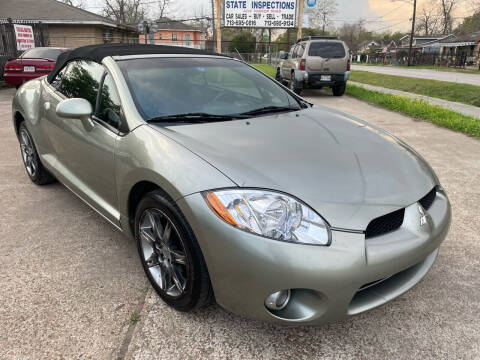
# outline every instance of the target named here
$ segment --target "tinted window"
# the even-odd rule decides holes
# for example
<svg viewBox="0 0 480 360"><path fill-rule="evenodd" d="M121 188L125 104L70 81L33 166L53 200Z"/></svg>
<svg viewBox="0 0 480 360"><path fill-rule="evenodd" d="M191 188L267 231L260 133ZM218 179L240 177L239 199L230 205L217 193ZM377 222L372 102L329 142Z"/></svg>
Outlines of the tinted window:
<svg viewBox="0 0 480 360"><path fill-rule="evenodd" d="M291 58L297 58L297 49L298 45L294 47L293 47L291 51Z"/></svg>
<svg viewBox="0 0 480 360"><path fill-rule="evenodd" d="M112 78L108 73L104 80L101 94L99 107L97 113L97 117L101 119L110 125L116 128L119 128L121 123L121 104L120 99L118 95Z"/></svg>
<svg viewBox="0 0 480 360"><path fill-rule="evenodd" d="M302 57L304 53L305 49L305 43L301 43L303 44L299 44L296 48L295 50L296 54L295 57L298 58Z"/></svg>
<svg viewBox="0 0 480 360"><path fill-rule="evenodd" d="M298 102L285 90L272 80L245 64L235 60L216 58L148 58L119 61L118 64L122 70L138 108L146 119L157 117L197 112L219 115L228 115L246 112L268 106L294 107L299 108Z"/></svg>
<svg viewBox="0 0 480 360"><path fill-rule="evenodd" d="M58 57L63 51L59 49L39 48L36 48L28 50L22 54L21 58L41 58L48 59L57 60Z"/></svg>
<svg viewBox="0 0 480 360"><path fill-rule="evenodd" d="M82 98L88 100L91 104L93 109L95 108L97 95L101 78L104 72L104 68L100 64L90 61L83 60L79 61L71 61L60 75L60 82L57 88L62 94L69 98Z"/></svg>
<svg viewBox="0 0 480 360"><path fill-rule="evenodd" d="M344 58L346 55L345 49L342 43L336 42L311 42L308 53L309 56L318 56L324 58Z"/></svg>

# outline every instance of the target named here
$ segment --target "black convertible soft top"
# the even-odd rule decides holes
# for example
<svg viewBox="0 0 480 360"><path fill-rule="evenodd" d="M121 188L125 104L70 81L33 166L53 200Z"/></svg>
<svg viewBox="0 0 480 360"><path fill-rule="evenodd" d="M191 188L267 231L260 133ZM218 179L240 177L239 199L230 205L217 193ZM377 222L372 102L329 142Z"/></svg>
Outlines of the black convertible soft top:
<svg viewBox="0 0 480 360"><path fill-rule="evenodd" d="M183 47L158 45L138 44L115 44L91 45L77 48L63 53L58 57L54 68L47 78L51 83L57 74L69 61L81 59L89 60L101 63L104 58L110 56L114 56L148 54L175 54L210 55L225 56L213 52Z"/></svg>

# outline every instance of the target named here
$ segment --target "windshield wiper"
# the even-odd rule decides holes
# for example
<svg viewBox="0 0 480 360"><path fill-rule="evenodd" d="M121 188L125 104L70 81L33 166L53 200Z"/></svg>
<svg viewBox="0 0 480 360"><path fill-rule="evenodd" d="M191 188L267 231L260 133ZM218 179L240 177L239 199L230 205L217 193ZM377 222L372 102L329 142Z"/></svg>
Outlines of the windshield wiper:
<svg viewBox="0 0 480 360"><path fill-rule="evenodd" d="M218 115L206 113L198 112L196 113L190 113L170 115L151 118L152 119L147 120L148 123L174 122L195 123L201 123L219 121L225 121L239 119L247 118L247 116L241 115Z"/></svg>
<svg viewBox="0 0 480 360"><path fill-rule="evenodd" d="M251 116L260 115L272 113L283 112L288 112L300 110L301 109L293 107L277 106L267 106L262 108L261 108L242 113L240 114L243 115L249 115Z"/></svg>

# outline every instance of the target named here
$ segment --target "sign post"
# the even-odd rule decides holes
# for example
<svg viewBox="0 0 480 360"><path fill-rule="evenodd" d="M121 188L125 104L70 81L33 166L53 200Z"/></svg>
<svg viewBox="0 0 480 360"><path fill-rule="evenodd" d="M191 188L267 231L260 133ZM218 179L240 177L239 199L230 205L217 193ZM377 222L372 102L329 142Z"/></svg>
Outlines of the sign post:
<svg viewBox="0 0 480 360"><path fill-rule="evenodd" d="M297 40L301 39L302 35L303 16L304 10L304 0L299 0L299 4L298 21L298 25Z"/></svg>
<svg viewBox="0 0 480 360"><path fill-rule="evenodd" d="M17 24L13 24L16 38L16 44L17 50L26 50L30 49L35 48L35 43L33 30L32 26Z"/></svg>
<svg viewBox="0 0 480 360"><path fill-rule="evenodd" d="M216 36L217 40L216 49L217 53L221 53L222 52L221 43L222 45L221 32L221 0L216 0Z"/></svg>

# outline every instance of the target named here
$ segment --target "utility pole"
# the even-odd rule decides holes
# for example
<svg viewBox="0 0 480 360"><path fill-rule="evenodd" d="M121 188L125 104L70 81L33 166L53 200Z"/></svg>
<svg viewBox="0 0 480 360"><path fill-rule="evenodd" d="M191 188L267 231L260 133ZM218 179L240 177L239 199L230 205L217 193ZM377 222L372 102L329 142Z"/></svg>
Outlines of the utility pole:
<svg viewBox="0 0 480 360"><path fill-rule="evenodd" d="M298 25L297 40L301 39L302 35L303 13L304 15L304 0L299 0L299 4L298 19Z"/></svg>
<svg viewBox="0 0 480 360"><path fill-rule="evenodd" d="M217 53L221 53L222 51L221 42L222 44L221 33L221 0L216 0L216 49Z"/></svg>
<svg viewBox="0 0 480 360"><path fill-rule="evenodd" d="M412 27L410 38L409 48L408 61L407 66L410 66L412 62L412 54L413 40L415 32L416 12L416 8L417 0L414 0L413 7Z"/></svg>

